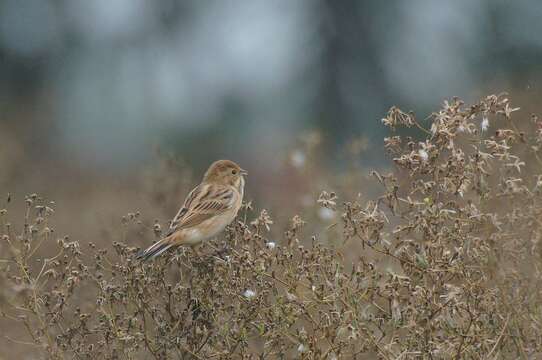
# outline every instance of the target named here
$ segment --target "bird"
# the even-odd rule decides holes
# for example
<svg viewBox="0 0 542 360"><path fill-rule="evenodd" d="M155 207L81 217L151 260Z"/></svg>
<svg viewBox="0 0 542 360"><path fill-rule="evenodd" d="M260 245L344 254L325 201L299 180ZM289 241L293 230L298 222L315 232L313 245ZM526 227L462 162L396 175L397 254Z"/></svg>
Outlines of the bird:
<svg viewBox="0 0 542 360"><path fill-rule="evenodd" d="M249 174L233 161L227 160L218 160L211 164L205 173L201 182L187 196L183 205L171 222L168 230L163 238L146 249L138 253L136 258L145 261L154 259L169 249L181 246L191 246L197 255L197 247L203 242L214 237L223 231L235 218L241 206L244 194L245 177Z"/></svg>

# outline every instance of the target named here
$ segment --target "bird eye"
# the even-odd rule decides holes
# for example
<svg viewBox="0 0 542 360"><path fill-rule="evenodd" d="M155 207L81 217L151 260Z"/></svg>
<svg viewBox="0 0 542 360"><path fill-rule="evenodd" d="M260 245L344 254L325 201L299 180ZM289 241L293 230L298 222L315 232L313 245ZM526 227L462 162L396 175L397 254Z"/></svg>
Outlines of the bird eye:
<svg viewBox="0 0 542 360"><path fill-rule="evenodd" d="M237 174L237 170L233 169L235 170L232 170L232 174L235 175Z"/></svg>

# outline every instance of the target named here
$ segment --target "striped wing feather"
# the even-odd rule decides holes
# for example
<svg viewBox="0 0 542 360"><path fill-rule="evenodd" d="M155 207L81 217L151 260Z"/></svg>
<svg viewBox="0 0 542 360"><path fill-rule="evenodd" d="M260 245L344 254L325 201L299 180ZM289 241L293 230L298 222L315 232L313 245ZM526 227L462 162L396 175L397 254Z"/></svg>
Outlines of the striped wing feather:
<svg viewBox="0 0 542 360"><path fill-rule="evenodd" d="M212 184L200 184L189 194L183 206L172 221L166 237L179 230L194 227L209 219L226 211L233 207L235 194L233 189L225 186Z"/></svg>

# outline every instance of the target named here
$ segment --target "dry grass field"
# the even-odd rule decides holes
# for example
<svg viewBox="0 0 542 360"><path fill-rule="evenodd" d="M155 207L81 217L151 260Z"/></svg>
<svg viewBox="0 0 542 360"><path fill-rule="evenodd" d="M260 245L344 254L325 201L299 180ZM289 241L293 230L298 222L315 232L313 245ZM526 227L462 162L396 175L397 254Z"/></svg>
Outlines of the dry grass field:
<svg viewBox="0 0 542 360"><path fill-rule="evenodd" d="M185 248L144 264L133 259L138 250L160 236L166 224L166 209L171 214L195 179L193 172L166 160L142 180L152 189L145 201L163 209L163 220L157 221L143 211L119 215L111 223L86 225L85 210L93 205L91 198L81 199L80 206L64 210L51 199L30 193L25 199L12 199L4 188L0 205L0 327L2 333L0 358L112 359L541 359L542 349L542 119L517 111L505 95L490 95L471 105L453 98L423 121L393 106L382 121L391 133L383 140L388 153L389 170L376 170L364 175L356 167L328 176L327 189L309 185L304 200L294 205L288 196L276 194L272 208L248 201L226 233L203 247L201 258ZM313 134L302 139L304 155L294 154L293 164L304 163L305 173L296 180L303 189L303 179L326 177L318 167L318 136ZM352 156L363 149L362 142L351 145ZM93 242L80 235L93 227ZM95 189L93 197L108 195ZM112 202L109 213L120 207Z"/></svg>

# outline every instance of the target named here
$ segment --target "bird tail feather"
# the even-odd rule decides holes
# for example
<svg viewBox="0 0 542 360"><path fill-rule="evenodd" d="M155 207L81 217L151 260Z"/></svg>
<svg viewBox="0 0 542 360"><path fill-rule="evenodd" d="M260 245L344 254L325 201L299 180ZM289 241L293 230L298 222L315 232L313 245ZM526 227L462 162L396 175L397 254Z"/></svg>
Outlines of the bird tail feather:
<svg viewBox="0 0 542 360"><path fill-rule="evenodd" d="M141 251L136 255L136 259L146 261L153 259L161 254L166 251L174 245L168 238L164 238L146 249Z"/></svg>

